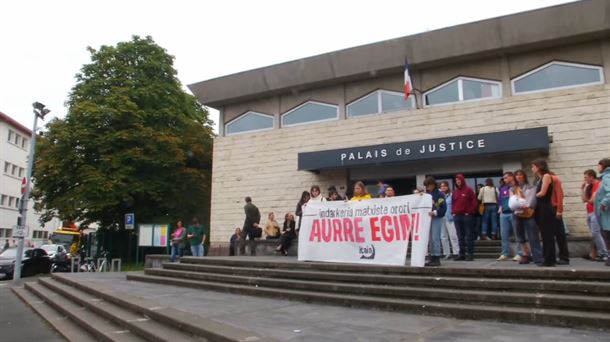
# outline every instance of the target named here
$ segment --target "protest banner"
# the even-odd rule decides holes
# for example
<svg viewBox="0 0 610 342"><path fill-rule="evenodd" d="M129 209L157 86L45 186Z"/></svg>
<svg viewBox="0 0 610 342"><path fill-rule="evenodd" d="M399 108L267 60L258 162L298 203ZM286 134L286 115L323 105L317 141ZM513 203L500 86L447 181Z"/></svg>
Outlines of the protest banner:
<svg viewBox="0 0 610 342"><path fill-rule="evenodd" d="M387 265L405 265L409 243L412 243L411 266L424 267L427 249L431 219L429 213L432 207L432 199L429 194L375 199L353 202L333 201L308 203L304 208L299 236L298 257L300 261L318 261L374 264Z"/></svg>

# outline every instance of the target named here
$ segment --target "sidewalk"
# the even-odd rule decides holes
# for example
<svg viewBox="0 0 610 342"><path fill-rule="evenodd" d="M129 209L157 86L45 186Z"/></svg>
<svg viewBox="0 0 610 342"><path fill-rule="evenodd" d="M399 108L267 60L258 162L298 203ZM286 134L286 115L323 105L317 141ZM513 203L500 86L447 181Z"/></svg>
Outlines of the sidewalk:
<svg viewBox="0 0 610 342"><path fill-rule="evenodd" d="M539 326L501 323L490 321L479 321L427 316L396 312L311 304L296 301L280 300L146 283L127 281L124 274L116 273L97 274L93 273L80 273L71 276L94 281L111 289L158 302L162 305L171 307L254 332L262 336L267 336L286 341L469 341L528 342L532 340L554 342L572 341L587 342L610 341L610 332ZM575 260L578 268L604 269L602 265L598 266L594 263L588 264ZM475 261L470 267L495 267L487 261ZM258 257L262 260L268 258L279 262L295 260L291 258L273 257ZM511 262L504 262L501 267L518 267ZM453 264L464 266L461 262L447 263L449 268Z"/></svg>
<svg viewBox="0 0 610 342"><path fill-rule="evenodd" d="M35 313L20 300L10 289L14 284L12 280L0 281L0 340L7 342L35 341L38 342L58 342L65 340L51 328ZM37 277L25 278L25 281L35 281Z"/></svg>

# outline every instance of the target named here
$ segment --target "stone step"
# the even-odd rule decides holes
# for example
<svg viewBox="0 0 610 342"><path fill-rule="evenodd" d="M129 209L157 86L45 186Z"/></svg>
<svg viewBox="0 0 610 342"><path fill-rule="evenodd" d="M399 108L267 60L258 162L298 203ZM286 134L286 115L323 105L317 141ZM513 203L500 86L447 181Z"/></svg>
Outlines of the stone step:
<svg viewBox="0 0 610 342"><path fill-rule="evenodd" d="M115 341L121 341L128 342L145 341L147 340L114 323L107 320L103 317L88 310L82 306L67 300L57 293L38 283L30 282L25 284L25 288L30 291L56 310L70 319L92 335L98 340L110 342Z"/></svg>
<svg viewBox="0 0 610 342"><path fill-rule="evenodd" d="M41 299L23 287L13 287L12 290L20 299L36 313L40 316L56 331L68 341L89 342L99 341L96 338L85 331L75 322L46 303Z"/></svg>
<svg viewBox="0 0 610 342"><path fill-rule="evenodd" d="M535 279L564 280L600 281L610 281L610 272L603 270L579 270L566 266L551 268L488 267L469 267L469 262L459 261L447 261L446 263L458 264L461 266L441 267L424 267L390 266L338 263L306 262L297 262L293 259L285 258L279 258L272 260L262 260L255 258L250 259L226 257L203 258L183 257L179 263L214 265L228 267L244 267L278 269L309 270L377 274L406 275L424 275L470 277L486 278Z"/></svg>
<svg viewBox="0 0 610 342"><path fill-rule="evenodd" d="M151 320L150 318L99 298L74 287L65 284L53 279L45 278L40 278L39 283L64 297L76 303L114 323L140 336L149 341L161 342L166 341L206 341L208 340L200 337L195 337L191 334L186 333L174 327L166 325L162 322Z"/></svg>
<svg viewBox="0 0 610 342"><path fill-rule="evenodd" d="M557 293L571 293L580 295L601 296L610 296L610 283L604 282L569 280L514 279L510 278L484 278L426 275L402 275L337 272L331 272L312 270L271 269L247 267L227 267L219 265L172 263L164 263L163 269L173 270L258 277L264 277L342 282L383 285L405 285L438 287L456 289L483 289L507 292L511 291Z"/></svg>
<svg viewBox="0 0 610 342"><path fill-rule="evenodd" d="M53 273L51 277L59 282L70 286L114 304L150 318L157 322L163 322L166 326L170 326L192 335L204 337L211 341L230 342L252 341L261 342L276 342L276 340L266 337L262 337L248 331L185 312L169 307L162 306L155 302L136 297L101 286L93 282L79 279L68 274Z"/></svg>
<svg viewBox="0 0 610 342"><path fill-rule="evenodd" d="M240 276L158 269L147 269L144 273L148 275L236 284L273 288L279 288L301 290L313 290L328 293L339 293L411 299L435 300L459 303L473 303L477 304L494 303L500 305L523 306L538 308L579 309L610 313L610 299L605 297L591 297L579 295L566 295L523 292L510 292L464 289L454 289L427 287L418 287L410 285L395 286L321 281L316 279L308 280L281 279L266 277L258 277Z"/></svg>
<svg viewBox="0 0 610 342"><path fill-rule="evenodd" d="M606 329L610 326L610 314L597 312L571 310L541 309L526 307L515 307L486 304L481 305L475 304L442 302L431 300L408 299L391 297L380 297L339 293L327 293L318 291L277 288L270 288L205 281L174 278L136 274L127 274L127 280L143 281L168 285L207 289L228 292L293 300L313 301L328 304L335 304L347 306L372 307L432 315L448 316L466 319L498 320L506 322L514 322L532 324L586 327Z"/></svg>

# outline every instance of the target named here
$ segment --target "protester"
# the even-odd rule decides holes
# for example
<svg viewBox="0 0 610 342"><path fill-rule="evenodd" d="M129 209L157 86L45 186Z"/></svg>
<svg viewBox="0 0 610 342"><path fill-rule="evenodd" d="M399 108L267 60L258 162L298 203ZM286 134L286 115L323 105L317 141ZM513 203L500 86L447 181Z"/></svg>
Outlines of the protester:
<svg viewBox="0 0 610 342"><path fill-rule="evenodd" d="M281 233L280 232L280 227L278 222L276 221L275 216L273 212L268 213L268 219L266 223L265 228L266 239L279 239Z"/></svg>
<svg viewBox="0 0 610 342"><path fill-rule="evenodd" d="M555 210L557 223L559 227L564 233L561 239L557 240L559 248L559 264L569 264L569 255L567 241L566 237L569 233L567 226L563 220L564 202L564 192L562 183L558 175L552 172L550 172L554 189L552 193L551 202Z"/></svg>
<svg viewBox="0 0 610 342"><path fill-rule="evenodd" d="M440 190L445 194L446 208L446 213L443 222L443 228L441 232L441 240L443 251L446 261L459 255L459 246L458 239L452 213L452 199L450 187L448 181L442 181L440 184Z"/></svg>
<svg viewBox="0 0 610 342"><path fill-rule="evenodd" d="M488 178L484 187L481 188L478 194L478 200L481 201L484 207L483 211L481 239L486 240L491 236L493 240L497 240L498 224L498 217L497 213L498 209L498 196L499 194L497 188L494 186L492 178ZM491 222L491 230L490 227L490 220Z"/></svg>
<svg viewBox="0 0 610 342"><path fill-rule="evenodd" d="M385 184L383 180L379 180L378 179L377 184L378 189L376 194L375 195L376 198L382 198L386 196L386 190L388 186L388 184Z"/></svg>
<svg viewBox="0 0 610 342"><path fill-rule="evenodd" d="M235 256L235 252L238 245L241 233L241 229L238 227L236 227L235 230L234 234L230 237L229 254L231 256Z"/></svg>
<svg viewBox="0 0 610 342"><path fill-rule="evenodd" d="M541 158L532 162L532 172L537 176L537 190L536 218L542 235L544 260L542 266L552 267L558 264L569 264L565 232L560 220L558 218L557 208L553 206L552 201L553 192L556 188L546 161ZM556 255L555 240L558 244L560 249L559 257L561 259L557 262Z"/></svg>
<svg viewBox="0 0 610 342"><path fill-rule="evenodd" d="M431 216L430 237L430 260L424 265L429 266L440 266L441 246L441 234L443 222L447 207L446 208L445 196L438 188L437 184L434 177L428 176L424 182L426 192L432 196L433 207L429 214Z"/></svg>
<svg viewBox="0 0 610 342"><path fill-rule="evenodd" d="M325 202L326 200L327 199L323 197L321 193L320 187L317 185L313 185L310 189L310 198L308 202L306 203L315 202Z"/></svg>
<svg viewBox="0 0 610 342"><path fill-rule="evenodd" d="M475 240L477 240L481 239L482 227L483 218L484 212L484 205L482 201L478 199L478 195L481 190L484 186L483 184L477 184L476 187L475 192L475 196L477 196L477 203L478 205L474 215L474 232Z"/></svg>
<svg viewBox="0 0 610 342"><path fill-rule="evenodd" d="M280 252L285 255L288 255L288 250L290 247L293 239L296 238L295 226L295 222L294 217L291 213L286 213L284 222L282 230L282 234L280 238L280 243L276 250L276 251Z"/></svg>
<svg viewBox="0 0 610 342"><path fill-rule="evenodd" d="M171 262L175 262L177 256L183 257L184 253L185 242L186 236L186 231L181 220L177 221L177 222L175 231L171 234L171 243L172 241L171 250L171 256L170 258Z"/></svg>
<svg viewBox="0 0 610 342"><path fill-rule="evenodd" d="M358 201L367 200L372 198L371 194L366 191L366 189L365 184L361 181L357 181L354 185L354 194L352 198L351 197L351 201Z"/></svg>
<svg viewBox="0 0 610 342"><path fill-rule="evenodd" d="M528 264L530 261L530 252L534 263L539 265L543 263L542 248L540 244L540 232L536 223L535 216L536 200L536 188L528 183L527 176L523 170L517 170L515 173L516 183L513 194L516 198L516 202L511 209L513 209L515 227L517 242L521 246L522 254L519 259L519 264Z"/></svg>
<svg viewBox="0 0 610 342"><path fill-rule="evenodd" d="M342 201L343 199L341 195L338 192L335 186L332 186L328 188L328 194L327 201Z"/></svg>
<svg viewBox="0 0 610 342"><path fill-rule="evenodd" d="M301 225L303 211L303 207L310 199L310 193L306 191L303 191L300 199L297 204L295 212L299 219L298 226L297 230L299 230Z"/></svg>
<svg viewBox="0 0 610 342"><path fill-rule="evenodd" d="M496 261L505 261L511 259L510 236L514 234L516 236L513 214L513 212L509 206L509 199L511 195L511 188L516 185L514 174L511 172L505 172L503 176L503 184L499 191L498 198L499 209L498 210L500 222L500 231L502 246L502 251L500 256ZM520 257L520 253L521 245L517 244L518 252L513 260L519 261Z"/></svg>
<svg viewBox="0 0 610 342"><path fill-rule="evenodd" d="M474 216L478 206L477 197L474 192L465 182L465 178L462 174L458 174L455 178L456 189L452 192L452 210L459 243L459 254L454 260L459 260L474 261Z"/></svg>
<svg viewBox="0 0 610 342"><path fill-rule="evenodd" d="M187 239L189 239L192 256L197 257L202 257L204 254L204 248L203 243L205 236L202 225L199 222L197 217L192 219L192 225L188 227Z"/></svg>
<svg viewBox="0 0 610 342"><path fill-rule="evenodd" d="M393 186L388 185L386 188L385 193L385 197L387 198L391 198L396 196L395 190Z"/></svg>
<svg viewBox="0 0 610 342"><path fill-rule="evenodd" d="M601 184L595 196L594 201L595 212L598 220L602 228L602 233L605 239L606 245L610 247L610 158L604 158L598 162L598 170L601 176ZM605 264L606 266L610 266L610 258Z"/></svg>
<svg viewBox="0 0 610 342"><path fill-rule="evenodd" d="M602 183L597 178L597 173L593 170L586 170L584 173L584 181L581 187L581 198L584 203L586 203L586 210L587 214L586 221L592 235L592 246L596 251L597 256L596 261L608 261L608 251L602 234L602 230L595 213L594 202L594 198Z"/></svg>
<svg viewBox="0 0 610 342"><path fill-rule="evenodd" d="M251 197L247 196L245 199L246 204L244 207L244 211L246 216L240 238L239 249L240 255L245 255L245 243L246 237L248 237L250 248L250 252L251 256L256 256L256 243L255 239L261 236L262 230L259 226L260 220L260 212L258 208L252 203Z"/></svg>

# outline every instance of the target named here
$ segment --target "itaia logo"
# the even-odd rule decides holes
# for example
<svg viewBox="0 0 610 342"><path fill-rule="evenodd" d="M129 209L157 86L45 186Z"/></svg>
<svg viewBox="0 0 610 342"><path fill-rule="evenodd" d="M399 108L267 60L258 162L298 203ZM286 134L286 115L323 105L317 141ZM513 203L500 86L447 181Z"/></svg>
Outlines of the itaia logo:
<svg viewBox="0 0 610 342"><path fill-rule="evenodd" d="M359 249L360 259L374 259L375 257L375 248L372 244L368 246L360 246Z"/></svg>

